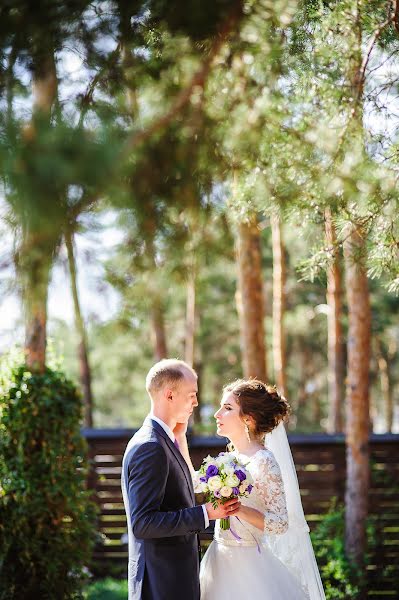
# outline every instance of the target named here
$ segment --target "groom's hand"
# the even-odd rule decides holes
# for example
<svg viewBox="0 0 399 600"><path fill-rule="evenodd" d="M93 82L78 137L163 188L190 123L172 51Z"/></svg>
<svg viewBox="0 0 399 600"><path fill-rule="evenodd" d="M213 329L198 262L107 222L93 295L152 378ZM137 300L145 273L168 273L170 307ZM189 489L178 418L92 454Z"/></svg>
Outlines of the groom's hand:
<svg viewBox="0 0 399 600"><path fill-rule="evenodd" d="M241 504L238 498L234 498L221 505L220 502L215 510L214 506L210 502L205 505L208 514L209 520L219 519L228 517L233 516L239 511Z"/></svg>

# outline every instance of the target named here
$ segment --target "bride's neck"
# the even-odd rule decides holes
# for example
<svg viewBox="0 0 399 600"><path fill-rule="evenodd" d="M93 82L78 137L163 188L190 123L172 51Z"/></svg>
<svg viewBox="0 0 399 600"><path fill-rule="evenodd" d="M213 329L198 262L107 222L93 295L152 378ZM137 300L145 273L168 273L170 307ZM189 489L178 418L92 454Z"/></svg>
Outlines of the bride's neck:
<svg viewBox="0 0 399 600"><path fill-rule="evenodd" d="M249 456L253 455L257 451L262 447L261 441L256 440L252 440L248 441L246 435L235 438L229 438L234 447L237 452L244 455Z"/></svg>

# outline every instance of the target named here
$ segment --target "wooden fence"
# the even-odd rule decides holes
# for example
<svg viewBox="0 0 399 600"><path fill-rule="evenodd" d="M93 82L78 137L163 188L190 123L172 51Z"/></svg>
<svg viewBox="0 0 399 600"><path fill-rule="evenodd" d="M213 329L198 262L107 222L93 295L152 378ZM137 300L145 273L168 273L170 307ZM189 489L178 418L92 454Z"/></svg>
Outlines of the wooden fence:
<svg viewBox="0 0 399 600"><path fill-rule="evenodd" d="M117 574L126 572L127 552L126 521L120 485L121 463L124 450L134 430L87 430L82 431L88 442L92 470L89 482L99 507L99 540L94 553L93 570L97 575ZM377 515L382 526L381 533L376 541L377 549L368 568L368 598L399 598L399 435L386 435L370 436L373 476L370 491L370 511L372 515ZM320 434L302 436L290 435L290 442L299 480L305 514L311 529L315 527L323 514L327 512L334 497L343 502L345 483L345 446L343 437ZM215 437L204 437L190 439L191 456L197 468L206 454L215 455L225 449L225 440ZM209 532L201 537L205 545L211 536Z"/></svg>

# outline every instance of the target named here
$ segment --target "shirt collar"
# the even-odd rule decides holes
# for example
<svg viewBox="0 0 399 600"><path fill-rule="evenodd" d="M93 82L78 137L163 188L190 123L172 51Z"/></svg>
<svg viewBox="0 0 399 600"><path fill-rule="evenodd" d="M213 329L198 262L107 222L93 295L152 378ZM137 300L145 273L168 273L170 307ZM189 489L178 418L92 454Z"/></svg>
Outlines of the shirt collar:
<svg viewBox="0 0 399 600"><path fill-rule="evenodd" d="M150 413L149 417L160 425L174 444L175 441L175 436L173 432L167 424L165 423L159 418Z"/></svg>

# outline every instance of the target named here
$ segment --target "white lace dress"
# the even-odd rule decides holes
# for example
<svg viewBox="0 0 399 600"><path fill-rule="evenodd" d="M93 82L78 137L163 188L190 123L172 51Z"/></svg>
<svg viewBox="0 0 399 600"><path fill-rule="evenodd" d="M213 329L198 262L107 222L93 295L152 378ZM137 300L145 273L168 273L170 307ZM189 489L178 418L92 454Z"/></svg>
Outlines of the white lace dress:
<svg viewBox="0 0 399 600"><path fill-rule="evenodd" d="M201 563L200 575L201 593L201 600L241 600L249 598L267 600L308 600L308 595L303 589L300 583L281 561L273 555L269 547L268 538L285 533L288 525L288 519L283 484L279 467L271 451L265 448L259 450L250 458L239 455L240 460L247 463L247 468L254 479L254 488L248 498L241 498L242 503L263 513L265 520L264 532L235 516L230 519L232 531L220 529L219 521L216 522L214 539L210 545Z"/></svg>

